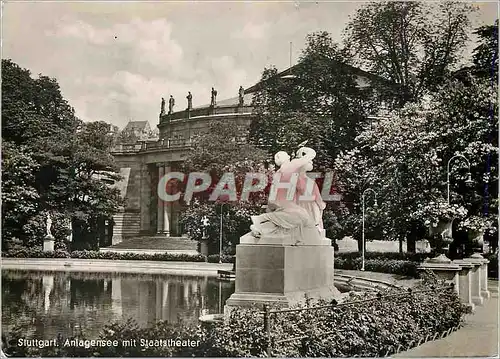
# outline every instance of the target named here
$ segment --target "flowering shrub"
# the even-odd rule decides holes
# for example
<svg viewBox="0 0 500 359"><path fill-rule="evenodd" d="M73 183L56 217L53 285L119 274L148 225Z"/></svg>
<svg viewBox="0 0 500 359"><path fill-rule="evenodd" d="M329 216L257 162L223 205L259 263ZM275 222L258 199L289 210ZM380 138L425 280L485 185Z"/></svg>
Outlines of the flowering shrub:
<svg viewBox="0 0 500 359"><path fill-rule="evenodd" d="M423 206L418 204L417 209L411 214L411 218L415 220L419 220L423 222L426 226L432 225L433 227L437 227L440 220L451 220L457 218L464 218L467 214L467 210L462 206L455 204L448 204L445 202L436 202L432 201L428 204Z"/></svg>
<svg viewBox="0 0 500 359"><path fill-rule="evenodd" d="M397 288L386 289L375 296L368 293L352 294L340 305L323 301L316 303L306 302L296 308L319 304L324 306L320 309L272 314L270 322L271 339L275 342L284 339L300 337L296 340L273 344L271 355L281 357L379 357L396 352L399 347L415 346L419 341L459 326L468 310L459 300L453 289L436 282L415 287L411 292ZM7 355L18 357L185 357L267 357L266 350L269 341L264 330L262 308L239 308L232 311L230 319L212 327L192 326L160 322L149 328L140 328L132 321L107 324L98 338L85 338L85 330L77 339L117 340L118 346L91 347L51 346L40 349L34 346L17 346L18 338L31 339L25 328L16 328L7 336L9 345L4 350ZM165 339L198 341L196 346L122 346L123 341L134 339L139 343L139 338L148 340Z"/></svg>
<svg viewBox="0 0 500 359"><path fill-rule="evenodd" d="M251 219L249 217L262 213L261 204L257 204L249 202L240 202L229 203L207 202L196 201L181 214L181 222L186 233L191 239L198 240L202 239L203 235L203 231L202 222L204 217L208 218L208 223L205 229L205 234L208 238L209 254L219 253L221 209L222 207L222 224L223 250L227 253L234 253L235 247L239 242L239 238L250 231Z"/></svg>

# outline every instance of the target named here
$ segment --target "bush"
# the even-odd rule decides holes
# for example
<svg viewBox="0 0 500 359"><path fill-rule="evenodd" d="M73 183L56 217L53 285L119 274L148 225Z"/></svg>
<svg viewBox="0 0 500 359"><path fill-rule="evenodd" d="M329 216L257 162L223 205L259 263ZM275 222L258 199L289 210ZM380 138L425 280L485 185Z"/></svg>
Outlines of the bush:
<svg viewBox="0 0 500 359"><path fill-rule="evenodd" d="M2 252L2 257L19 258L64 258L87 259L129 260L139 260L162 261L202 262L206 262L206 257L200 254L193 255L187 254L175 254L163 253L151 254L129 253L103 252L86 250L69 252L57 250L52 252L46 252L40 249L23 248L6 252Z"/></svg>
<svg viewBox="0 0 500 359"><path fill-rule="evenodd" d="M490 261L488 264L488 277L498 279L498 253L493 253L491 254L485 254L484 257Z"/></svg>
<svg viewBox="0 0 500 359"><path fill-rule="evenodd" d="M398 347L407 348L426 338L459 326L467 309L459 300L452 287L439 288L435 283L435 287L423 286L410 291L391 288L374 297L370 293L352 294L345 304L325 306L326 302L318 302L324 307L313 310L273 314L270 322L271 336L274 343L272 355L282 357L379 357L396 352ZM140 328L132 321L108 324L97 338L103 340L118 340L119 346L80 348L59 346L40 349L33 347L16 347L17 339L27 337L27 328L17 328L11 332L8 339L11 344L5 351L11 356L109 357L265 357L268 339L263 328L263 316L260 308L232 310L230 319L211 328L201 326L193 327L161 322L149 328ZM171 346L141 347L139 338L150 340L165 339L200 341L198 346ZM122 340L137 339L138 345L125 347L121 345ZM279 340L300 337L294 341L275 343ZM78 339L93 339L82 334Z"/></svg>
<svg viewBox="0 0 500 359"><path fill-rule="evenodd" d="M368 259L365 255L365 270L370 271L384 273L395 274L418 278L418 269L419 263L410 260L392 259L374 259L372 258ZM334 261L334 268L349 270L360 270L362 267L362 259L359 255L356 257L351 257L343 258L336 257Z"/></svg>
<svg viewBox="0 0 500 359"><path fill-rule="evenodd" d="M235 259L235 256L231 255L223 254L222 255L221 259L222 263L234 263ZM212 263L219 263L219 254L213 254L207 256L207 262Z"/></svg>

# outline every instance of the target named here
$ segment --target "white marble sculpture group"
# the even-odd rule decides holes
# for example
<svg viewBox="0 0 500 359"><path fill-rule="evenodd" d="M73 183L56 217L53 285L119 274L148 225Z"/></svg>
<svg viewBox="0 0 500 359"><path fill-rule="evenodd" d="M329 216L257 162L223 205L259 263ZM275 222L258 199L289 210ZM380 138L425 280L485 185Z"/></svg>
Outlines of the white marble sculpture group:
<svg viewBox="0 0 500 359"><path fill-rule="evenodd" d="M267 212L257 216L252 216L251 234L258 239L270 235L295 235L298 242L325 238L322 216L326 205L322 199L320 191L316 183L305 174L313 169L313 160L316 156L316 152L312 148L302 147L297 151L295 159L291 160L289 155L284 150L275 154L275 163L280 169L276 172L281 174L280 183L290 182L291 177L297 176L297 183L293 198L287 195L287 188L278 188L276 194L268 203ZM316 228L314 238L304 238L303 229L310 229ZM305 195L310 198L304 199Z"/></svg>

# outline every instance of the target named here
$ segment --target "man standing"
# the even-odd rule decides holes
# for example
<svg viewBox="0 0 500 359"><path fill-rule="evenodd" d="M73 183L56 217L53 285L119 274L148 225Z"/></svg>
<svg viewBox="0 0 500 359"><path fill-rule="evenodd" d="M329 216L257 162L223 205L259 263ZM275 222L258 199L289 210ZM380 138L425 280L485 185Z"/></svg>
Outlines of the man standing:
<svg viewBox="0 0 500 359"><path fill-rule="evenodd" d="M216 105L216 100L217 92L212 86L211 97L211 107L215 107Z"/></svg>
<svg viewBox="0 0 500 359"><path fill-rule="evenodd" d="M169 104L169 114L172 114L173 112L173 108L175 104L175 101L172 95L170 95Z"/></svg>
<svg viewBox="0 0 500 359"><path fill-rule="evenodd" d="M187 110L191 110L192 108L192 95L190 91L188 91L188 94L186 98L187 98L188 105Z"/></svg>

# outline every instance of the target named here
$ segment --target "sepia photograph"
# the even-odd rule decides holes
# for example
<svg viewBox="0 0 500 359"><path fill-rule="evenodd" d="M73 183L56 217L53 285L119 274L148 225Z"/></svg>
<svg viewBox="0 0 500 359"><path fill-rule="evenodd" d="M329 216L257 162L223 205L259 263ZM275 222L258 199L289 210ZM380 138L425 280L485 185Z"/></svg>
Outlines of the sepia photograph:
<svg viewBox="0 0 500 359"><path fill-rule="evenodd" d="M500 7L498 1L99 1L1 1L1 14L1 358L92 357L281 357L384 358L499 358L498 212L499 196L498 30Z"/></svg>

